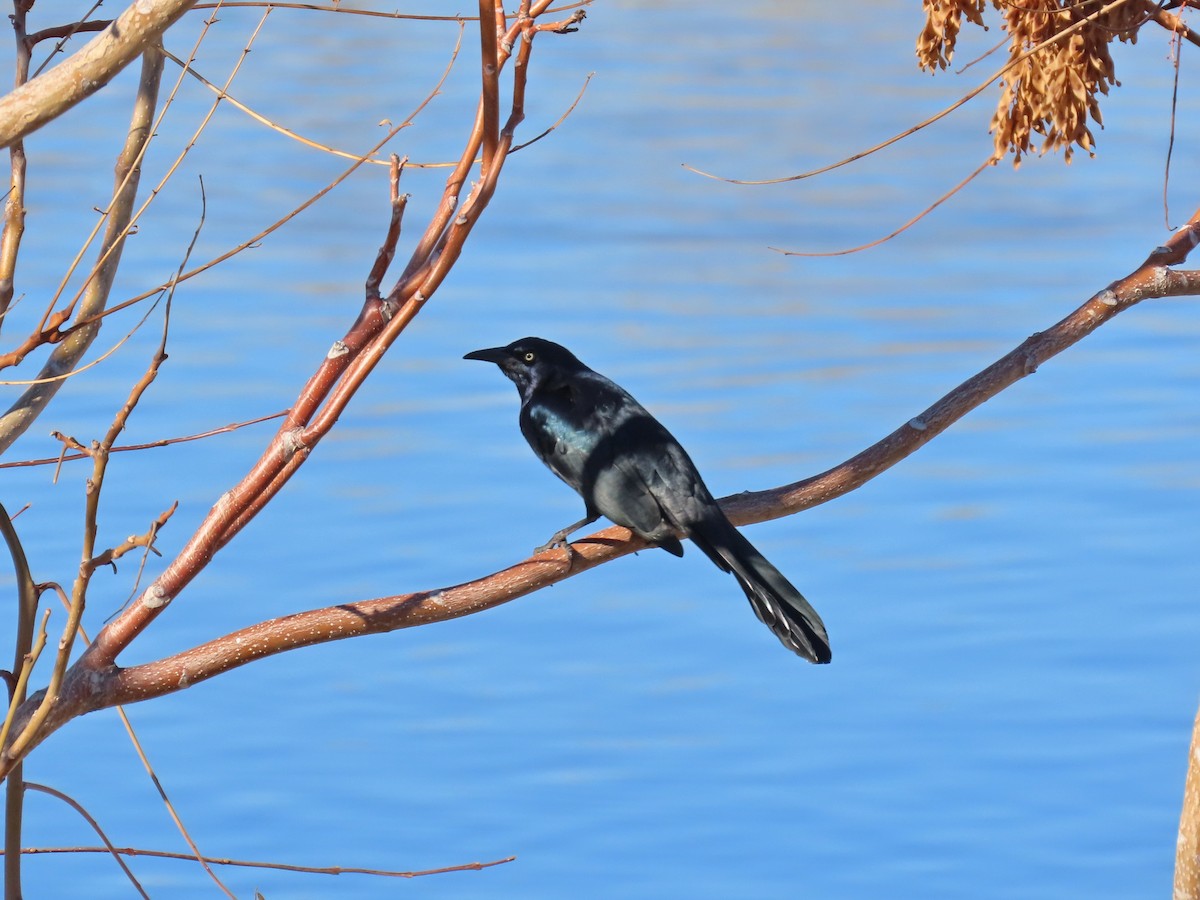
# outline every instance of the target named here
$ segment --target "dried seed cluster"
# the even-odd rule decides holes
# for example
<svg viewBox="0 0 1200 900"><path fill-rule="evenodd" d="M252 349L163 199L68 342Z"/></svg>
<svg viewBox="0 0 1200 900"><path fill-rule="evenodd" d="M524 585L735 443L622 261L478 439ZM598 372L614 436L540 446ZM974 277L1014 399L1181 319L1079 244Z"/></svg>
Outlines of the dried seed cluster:
<svg viewBox="0 0 1200 900"><path fill-rule="evenodd" d="M1088 119L1102 125L1098 97L1118 83L1108 45L1115 39L1133 42L1145 16L1142 3L1132 0L1114 5L1096 0L922 0L927 22L917 41L917 55L921 68L931 71L948 67L964 20L984 28L983 13L988 2L1002 14L1004 30L1009 34L1008 64L1000 82L1001 92L991 125L996 161L1011 153L1017 166L1025 154L1061 149L1068 163L1076 146L1091 154L1095 145Z"/></svg>

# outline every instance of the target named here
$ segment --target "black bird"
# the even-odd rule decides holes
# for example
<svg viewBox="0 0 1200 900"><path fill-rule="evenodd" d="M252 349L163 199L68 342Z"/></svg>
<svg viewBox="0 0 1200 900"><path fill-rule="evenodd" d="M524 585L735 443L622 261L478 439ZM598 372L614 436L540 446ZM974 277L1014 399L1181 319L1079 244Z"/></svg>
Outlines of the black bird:
<svg viewBox="0 0 1200 900"><path fill-rule="evenodd" d="M502 347L483 349L466 354L464 358L495 363L516 386L521 396L520 429L538 458L584 499L587 517L555 534L546 547L564 545L569 534L603 516L678 557L684 555L679 536L690 538L719 568L734 575L759 619L792 651L817 664L831 661L827 632L820 617L801 594L727 519L679 442L623 388L581 363L566 347L531 336Z"/></svg>

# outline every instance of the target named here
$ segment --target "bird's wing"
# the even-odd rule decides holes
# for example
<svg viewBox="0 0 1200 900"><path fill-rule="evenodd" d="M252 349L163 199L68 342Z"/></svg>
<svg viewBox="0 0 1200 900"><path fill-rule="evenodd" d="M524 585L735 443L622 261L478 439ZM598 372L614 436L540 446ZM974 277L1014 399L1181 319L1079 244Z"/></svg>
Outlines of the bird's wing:
<svg viewBox="0 0 1200 900"><path fill-rule="evenodd" d="M639 406L634 406L611 433L610 438L597 447L593 459L595 476L591 491L597 509L612 520L632 529L640 535L677 555L683 554L676 532L688 532L688 522L693 520L697 489L707 496L706 490L690 460L680 446L661 424Z"/></svg>

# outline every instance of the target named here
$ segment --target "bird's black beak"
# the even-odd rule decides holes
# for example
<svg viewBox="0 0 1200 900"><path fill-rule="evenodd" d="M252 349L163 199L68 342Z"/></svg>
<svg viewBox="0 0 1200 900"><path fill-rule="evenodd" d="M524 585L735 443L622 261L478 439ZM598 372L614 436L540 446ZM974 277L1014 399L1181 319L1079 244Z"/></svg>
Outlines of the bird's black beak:
<svg viewBox="0 0 1200 900"><path fill-rule="evenodd" d="M464 355L463 359L491 362L499 365L510 357L510 353L506 347L498 347L476 350Z"/></svg>

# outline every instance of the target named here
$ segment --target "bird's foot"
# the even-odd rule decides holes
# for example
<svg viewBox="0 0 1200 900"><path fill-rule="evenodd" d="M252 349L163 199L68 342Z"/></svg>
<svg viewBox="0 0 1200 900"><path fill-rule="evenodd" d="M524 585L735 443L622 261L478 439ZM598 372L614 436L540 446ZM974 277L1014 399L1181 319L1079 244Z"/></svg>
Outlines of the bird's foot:
<svg viewBox="0 0 1200 900"><path fill-rule="evenodd" d="M571 534L596 520L599 515L588 515L588 516L555 533L548 542L538 547L534 551L535 556L547 550L557 548L563 548L566 552L569 560L573 560L576 552L572 547L568 539Z"/></svg>
<svg viewBox="0 0 1200 900"><path fill-rule="evenodd" d="M575 552L568 539L571 529L563 529L553 535L550 540L534 549L533 553L536 555L552 549L560 548L565 549L569 556L573 556Z"/></svg>

